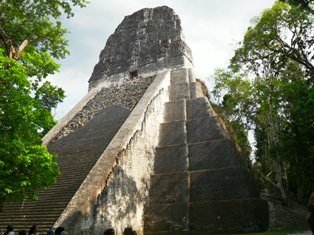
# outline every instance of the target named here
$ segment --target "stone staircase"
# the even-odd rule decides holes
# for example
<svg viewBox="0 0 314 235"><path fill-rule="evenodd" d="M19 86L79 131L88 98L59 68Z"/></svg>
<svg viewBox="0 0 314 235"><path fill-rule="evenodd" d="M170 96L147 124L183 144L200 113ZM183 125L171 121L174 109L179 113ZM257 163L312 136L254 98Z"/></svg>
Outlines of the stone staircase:
<svg viewBox="0 0 314 235"><path fill-rule="evenodd" d="M8 204L4 205L3 210L0 214L0 232L5 229L8 224L13 225L16 232L23 229L28 229L35 223L40 233L46 234L47 229L53 226L85 178L115 134L128 116L130 112L129 110L119 106L111 106L102 110L83 127L72 133L58 140L53 142L48 145L49 150L58 154L58 162L61 173L56 182L49 190L39 192L37 201L26 200L22 203Z"/></svg>
<svg viewBox="0 0 314 235"><path fill-rule="evenodd" d="M262 231L267 230L268 222L268 207L266 202L260 199L253 174L247 168L238 149L231 139L222 122L214 113L207 99L203 96L200 85L197 83L188 69L179 69L171 72L170 102L165 104L165 110L164 123L160 124L160 130L159 145L156 149L156 156L149 195L149 202L145 209L144 228L144 235L204 234L239 232Z"/></svg>

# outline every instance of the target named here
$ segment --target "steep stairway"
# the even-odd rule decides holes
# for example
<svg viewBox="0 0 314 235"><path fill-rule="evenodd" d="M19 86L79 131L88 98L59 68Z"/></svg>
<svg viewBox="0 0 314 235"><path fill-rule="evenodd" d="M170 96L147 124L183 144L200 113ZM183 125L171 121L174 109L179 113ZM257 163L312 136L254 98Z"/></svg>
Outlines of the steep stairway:
<svg viewBox="0 0 314 235"><path fill-rule="evenodd" d="M55 223L91 169L122 124L123 124L131 111L120 106L111 106L102 110L83 127L72 133L60 139L49 144L48 147L50 151L57 153L59 159L57 159L61 173L56 182L48 191L42 191L38 193L38 200L34 201L26 200L22 203L8 204L4 205L3 211L0 214L0 229L4 230L8 224L13 225L16 232L23 229L28 229L35 223L40 232L44 232Z"/></svg>
<svg viewBox="0 0 314 235"><path fill-rule="evenodd" d="M156 156L149 195L149 202L145 209L144 230L144 235L199 234L208 234L238 232L263 231L267 229L268 221L268 210L267 203L259 198L259 193L252 173L247 168L238 149L231 139L223 124L213 111L207 99L203 96L200 86L195 80L188 69L173 70L171 74L170 101L165 104L165 111L164 123L160 124L160 130L159 145L156 149Z"/></svg>

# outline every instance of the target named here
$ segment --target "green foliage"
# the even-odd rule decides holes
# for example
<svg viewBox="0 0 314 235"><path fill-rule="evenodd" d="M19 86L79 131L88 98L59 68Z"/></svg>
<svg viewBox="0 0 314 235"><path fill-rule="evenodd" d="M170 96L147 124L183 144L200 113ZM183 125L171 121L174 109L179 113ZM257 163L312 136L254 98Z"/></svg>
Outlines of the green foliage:
<svg viewBox="0 0 314 235"><path fill-rule="evenodd" d="M314 69L313 62L314 32L313 15L298 5L289 4L277 1L272 8L264 11L259 20L249 27L240 46L235 52L228 70L216 72L216 83L214 94L226 118L231 121L236 121L247 129L254 129L256 142L255 167L263 180L265 190L280 195L285 202L291 199L304 203L313 189L314 174L310 167L314 165L314 113L313 84Z"/></svg>
<svg viewBox="0 0 314 235"><path fill-rule="evenodd" d="M63 58L69 53L67 49L67 41L64 36L67 30L62 27L61 20L65 17L73 17L72 7L77 6L84 7L87 0L5 0L0 2L0 134L0 209L3 202L22 200L26 197L36 199L35 192L48 187L55 182L56 177L59 173L55 155L49 152L42 142L41 138L55 123L50 111L64 98L64 91L45 80L47 76L58 71L59 67L55 60Z"/></svg>
<svg viewBox="0 0 314 235"><path fill-rule="evenodd" d="M314 5L313 0L281 0L281 2L284 2L296 7L298 7L303 10L304 8L304 10L310 12L308 13L314 14Z"/></svg>
<svg viewBox="0 0 314 235"><path fill-rule="evenodd" d="M66 29L62 28L61 20L64 15L69 18L73 16L72 6L77 6L84 7L87 1L85 0L6 0L0 2L0 19L2 44L5 48L8 55L12 46L16 48L26 39L29 41L32 46L36 48L37 52L47 52L52 56L56 58L63 58L68 52L66 48L67 46L67 40L63 37L67 31Z"/></svg>
<svg viewBox="0 0 314 235"><path fill-rule="evenodd" d="M217 100L216 104L213 105L213 107L218 114L222 117L224 121L227 125L229 131L235 142L240 146L243 153L245 157L249 158L251 152L251 148L248 139L248 131L251 125L251 115L254 109L254 103L252 103L251 85L250 81L241 79L241 76L235 76L229 71L217 70L215 74L215 88L213 92L214 97L218 98L222 98L222 100Z"/></svg>
<svg viewBox="0 0 314 235"><path fill-rule="evenodd" d="M297 62L301 66L307 76L313 76L313 72L314 68L312 62L314 41L313 32L313 16L305 13L299 9L277 1L272 8L264 11L260 19L253 27L249 27L244 37L243 43L239 49L237 49L231 63L233 69L245 66L258 76L262 77L270 73L276 75L283 72L291 60Z"/></svg>
<svg viewBox="0 0 314 235"><path fill-rule="evenodd" d="M0 50L0 80L1 84L0 89L0 131L1 135L0 140L0 202L17 200L22 200L26 195L34 199L34 190L49 186L55 181L55 178L58 173L58 169L54 155L49 153L46 147L42 145L41 139L39 133L50 129L55 123L49 111L41 105L38 99L32 97L31 83L28 81L25 69L20 63L3 55L3 51Z"/></svg>

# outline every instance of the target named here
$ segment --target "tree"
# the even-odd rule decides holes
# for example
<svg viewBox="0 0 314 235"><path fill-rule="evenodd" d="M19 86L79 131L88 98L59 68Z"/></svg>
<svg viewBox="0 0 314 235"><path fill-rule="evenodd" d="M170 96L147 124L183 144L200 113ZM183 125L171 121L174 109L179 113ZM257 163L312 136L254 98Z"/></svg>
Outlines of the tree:
<svg viewBox="0 0 314 235"><path fill-rule="evenodd" d="M48 152L47 148L42 143L41 138L55 123L50 112L64 97L64 91L44 79L49 75L58 71L59 67L55 60L63 58L68 54L65 36L67 30L62 27L61 20L63 16L73 17L73 6L85 7L86 0L51 0L47 1L35 0L2 0L0 4L0 134L0 207L5 202L22 200L26 197L36 199L35 192L48 187L55 182L56 177L59 173L55 155Z"/></svg>
<svg viewBox="0 0 314 235"><path fill-rule="evenodd" d="M311 0L281 0L281 1L297 7L302 7L300 8L304 9L312 14L314 14L313 1Z"/></svg>
<svg viewBox="0 0 314 235"><path fill-rule="evenodd" d="M314 70L313 59L314 53L313 20L313 16L308 14L300 9L299 7L292 7L286 3L276 2L272 8L264 11L261 17L253 27L249 27L244 37L241 47L235 51L235 55L231 62L234 69L240 66L245 66L260 77L271 70L273 74L278 74L285 70L286 66L290 63L291 60L297 62L304 69L306 77L314 77Z"/></svg>
<svg viewBox="0 0 314 235"><path fill-rule="evenodd" d="M235 52L230 64L227 77L217 73L216 96L227 90L224 100L231 97L233 102L229 102L231 113L226 113L228 119L232 119L236 115L243 116L240 120L243 124L250 123L247 127L254 129L256 142L256 167L265 183L265 188L271 185L273 194L273 186L275 186L284 202L293 199L303 203L313 189L314 175L308 168L314 164L313 137L314 129L313 102L314 68L313 61L314 33L313 15L298 4L288 4L278 0L271 9L265 10L259 19L248 29L240 46ZM243 81L250 81L249 89L242 86ZM234 83L238 83L239 89L234 89ZM251 96L240 95L249 91ZM242 112L236 107L246 107Z"/></svg>
<svg viewBox="0 0 314 235"><path fill-rule="evenodd" d="M246 79L242 79L243 74L238 74L236 75L230 71L226 71L219 69L215 71L215 88L213 92L214 97L218 99L222 97L222 100L217 100L217 102L213 104L213 107L218 114L223 118L226 123L230 133L234 140L241 148L243 154L246 158L250 158L251 148L248 139L248 131L252 129L251 124L251 114L254 114L255 105L253 101L253 94L251 93L252 85L250 81Z"/></svg>

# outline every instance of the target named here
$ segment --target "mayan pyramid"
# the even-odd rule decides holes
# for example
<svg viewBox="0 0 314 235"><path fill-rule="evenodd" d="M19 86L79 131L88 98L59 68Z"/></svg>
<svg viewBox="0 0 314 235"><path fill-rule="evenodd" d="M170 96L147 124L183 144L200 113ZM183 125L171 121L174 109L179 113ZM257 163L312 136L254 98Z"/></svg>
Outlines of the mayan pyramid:
<svg viewBox="0 0 314 235"><path fill-rule="evenodd" d="M28 228L35 223L42 233L51 227L64 226L70 235L83 234L91 234L102 235L107 228L113 228L118 235L123 234L124 228L131 228L139 235L209 234L264 231L268 228L268 207L266 202L261 200L254 175L247 167L239 149L230 136L224 124L213 110L207 97L203 94L201 85L194 76L192 54L183 37L180 19L171 8L163 6L151 9L145 8L126 17L109 38L89 81L89 93L42 139L51 151L57 153L61 174L50 190L38 192L38 200L5 205L0 215L0 229L4 229L7 224L13 224L15 231Z"/></svg>

